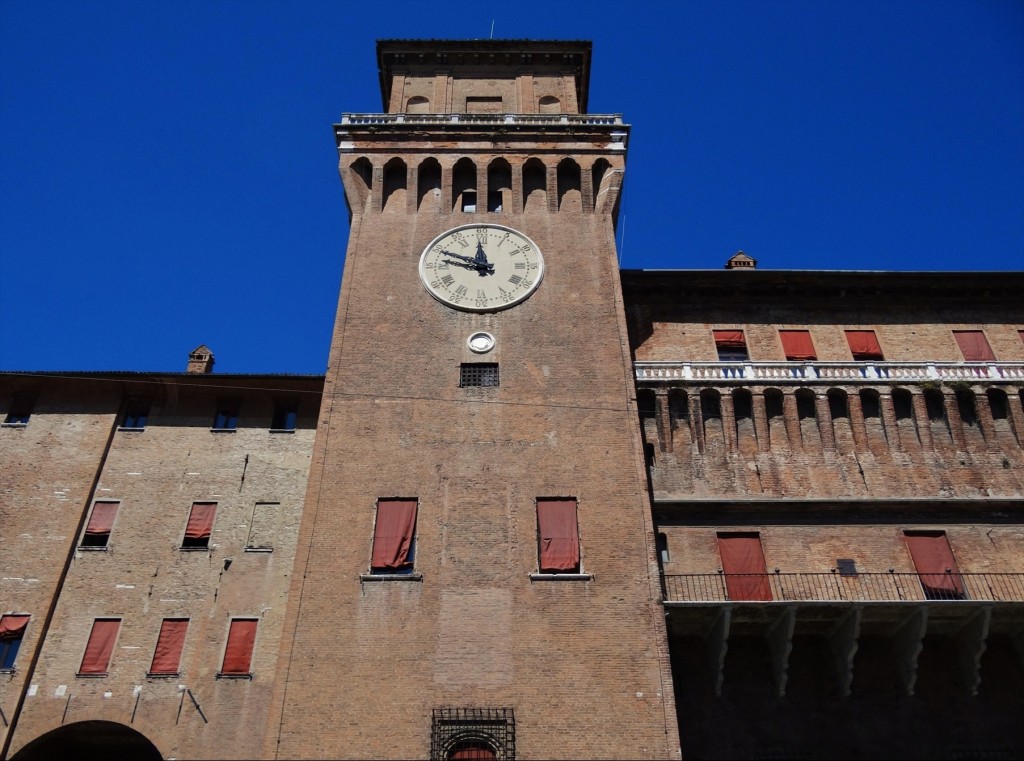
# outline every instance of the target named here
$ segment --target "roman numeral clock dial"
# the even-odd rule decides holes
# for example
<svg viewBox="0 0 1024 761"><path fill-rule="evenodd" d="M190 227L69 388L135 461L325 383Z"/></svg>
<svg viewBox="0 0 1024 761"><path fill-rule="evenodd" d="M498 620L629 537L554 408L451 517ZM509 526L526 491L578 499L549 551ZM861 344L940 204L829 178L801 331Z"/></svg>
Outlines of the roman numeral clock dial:
<svg viewBox="0 0 1024 761"><path fill-rule="evenodd" d="M511 228L493 224L471 224L453 228L434 239L425 249L420 257L419 274L426 290L436 299L447 306L464 311L489 312L511 307L527 299L538 288L544 272L543 256L535 243L523 234Z"/></svg>

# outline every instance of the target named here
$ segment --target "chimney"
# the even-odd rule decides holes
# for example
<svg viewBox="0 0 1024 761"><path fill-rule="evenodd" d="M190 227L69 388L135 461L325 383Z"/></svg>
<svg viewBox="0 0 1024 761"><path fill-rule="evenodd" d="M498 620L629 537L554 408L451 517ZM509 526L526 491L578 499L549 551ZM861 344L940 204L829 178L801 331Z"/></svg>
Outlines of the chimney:
<svg viewBox="0 0 1024 761"><path fill-rule="evenodd" d="M200 345L189 354L189 359L186 372L196 374L208 374L212 372L214 364L214 357L210 349L205 345Z"/></svg>
<svg viewBox="0 0 1024 761"><path fill-rule="evenodd" d="M728 259L725 265L725 269L755 269L757 264L756 260L746 254L742 251L739 251Z"/></svg>

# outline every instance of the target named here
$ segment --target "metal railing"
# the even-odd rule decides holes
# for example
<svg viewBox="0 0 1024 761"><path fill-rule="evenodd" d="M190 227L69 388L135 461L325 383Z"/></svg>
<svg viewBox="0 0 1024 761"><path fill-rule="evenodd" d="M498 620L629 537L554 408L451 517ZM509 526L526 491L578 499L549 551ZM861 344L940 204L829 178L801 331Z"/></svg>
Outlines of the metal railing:
<svg viewBox="0 0 1024 761"><path fill-rule="evenodd" d="M781 362L774 361L717 362L640 361L633 363L636 381L761 381L777 383L815 381L900 382L995 380L1024 380L1024 363L1008 362Z"/></svg>
<svg viewBox="0 0 1024 761"><path fill-rule="evenodd" d="M428 125L454 124L485 125L495 126L500 125L555 126L569 125L603 127L608 126L624 126L621 114L432 114L414 114L402 113L380 114L365 114L347 113L342 115L340 123L336 127L349 125L356 126L405 124Z"/></svg>
<svg viewBox="0 0 1024 761"><path fill-rule="evenodd" d="M868 602L948 600L1001 601L1024 602L1024 573L947 573L925 574L896 572L844 574L835 571L826 573L708 574L663 574L662 581L665 603L766 602L798 601L819 602L849 601Z"/></svg>

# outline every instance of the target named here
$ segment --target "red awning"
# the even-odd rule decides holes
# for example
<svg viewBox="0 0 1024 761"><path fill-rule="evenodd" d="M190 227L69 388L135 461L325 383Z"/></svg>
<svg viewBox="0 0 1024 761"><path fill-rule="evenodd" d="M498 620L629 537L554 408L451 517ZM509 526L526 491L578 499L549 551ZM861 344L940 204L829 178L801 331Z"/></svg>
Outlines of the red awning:
<svg viewBox="0 0 1024 761"><path fill-rule="evenodd" d="M952 331L965 361L995 361L995 357L982 331Z"/></svg>
<svg viewBox="0 0 1024 761"><path fill-rule="evenodd" d="M9 614L0 616L0 641L7 641L21 638L24 634L27 624L30 619L30 615Z"/></svg>
<svg viewBox="0 0 1024 761"><path fill-rule="evenodd" d="M215 515L216 503L198 503L193 503L185 533L185 538L192 539L207 538L211 536Z"/></svg>
<svg viewBox="0 0 1024 761"><path fill-rule="evenodd" d="M250 674L251 660L258 623L257 619L236 619L231 622L223 663L222 674Z"/></svg>
<svg viewBox="0 0 1024 761"><path fill-rule="evenodd" d="M539 534L540 572L570 572L578 570L580 554L577 519L577 500L543 500L537 502Z"/></svg>
<svg viewBox="0 0 1024 761"><path fill-rule="evenodd" d="M746 349L746 344L743 330L713 330L715 343L717 347L727 349Z"/></svg>
<svg viewBox="0 0 1024 761"><path fill-rule="evenodd" d="M90 518L85 531L85 536L108 536L111 532L118 508L119 502L97 502L94 505Z"/></svg>
<svg viewBox="0 0 1024 761"><path fill-rule="evenodd" d="M849 346L854 359L858 361L880 360L884 358L874 330L846 330L846 335Z"/></svg>
<svg viewBox="0 0 1024 761"><path fill-rule="evenodd" d="M120 626L120 619L97 619L94 623L82 662L79 673L86 674L99 674L106 673Z"/></svg>
<svg viewBox="0 0 1024 761"><path fill-rule="evenodd" d="M409 566L408 558L415 528L417 501L413 499L386 500L382 499L378 501L371 565L371 568L379 570L396 570Z"/></svg>
<svg viewBox="0 0 1024 761"><path fill-rule="evenodd" d="M798 361L816 360L816 355L809 331L803 330L780 330L779 332L786 359Z"/></svg>
<svg viewBox="0 0 1024 761"><path fill-rule="evenodd" d="M172 674L179 672L180 660L189 623L188 619L165 619L162 625L150 670L154 674Z"/></svg>

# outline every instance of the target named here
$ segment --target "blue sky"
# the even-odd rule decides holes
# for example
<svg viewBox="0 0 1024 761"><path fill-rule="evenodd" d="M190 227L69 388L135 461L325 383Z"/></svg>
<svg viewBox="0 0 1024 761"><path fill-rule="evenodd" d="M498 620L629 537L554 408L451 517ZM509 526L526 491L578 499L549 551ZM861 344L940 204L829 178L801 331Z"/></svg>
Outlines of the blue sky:
<svg viewBox="0 0 1024 761"><path fill-rule="evenodd" d="M591 113L622 113L632 129L620 225L622 265L628 268L718 268L740 248L770 269L1019 270L1024 264L1024 4L1021 0L802 2L760 0L609 2L323 2L143 2L0 0L0 369L183 371L188 351L205 342L217 356L217 372L324 372L348 232L331 126L343 112L380 112L374 41L384 38L489 38L522 39L592 39Z"/></svg>

